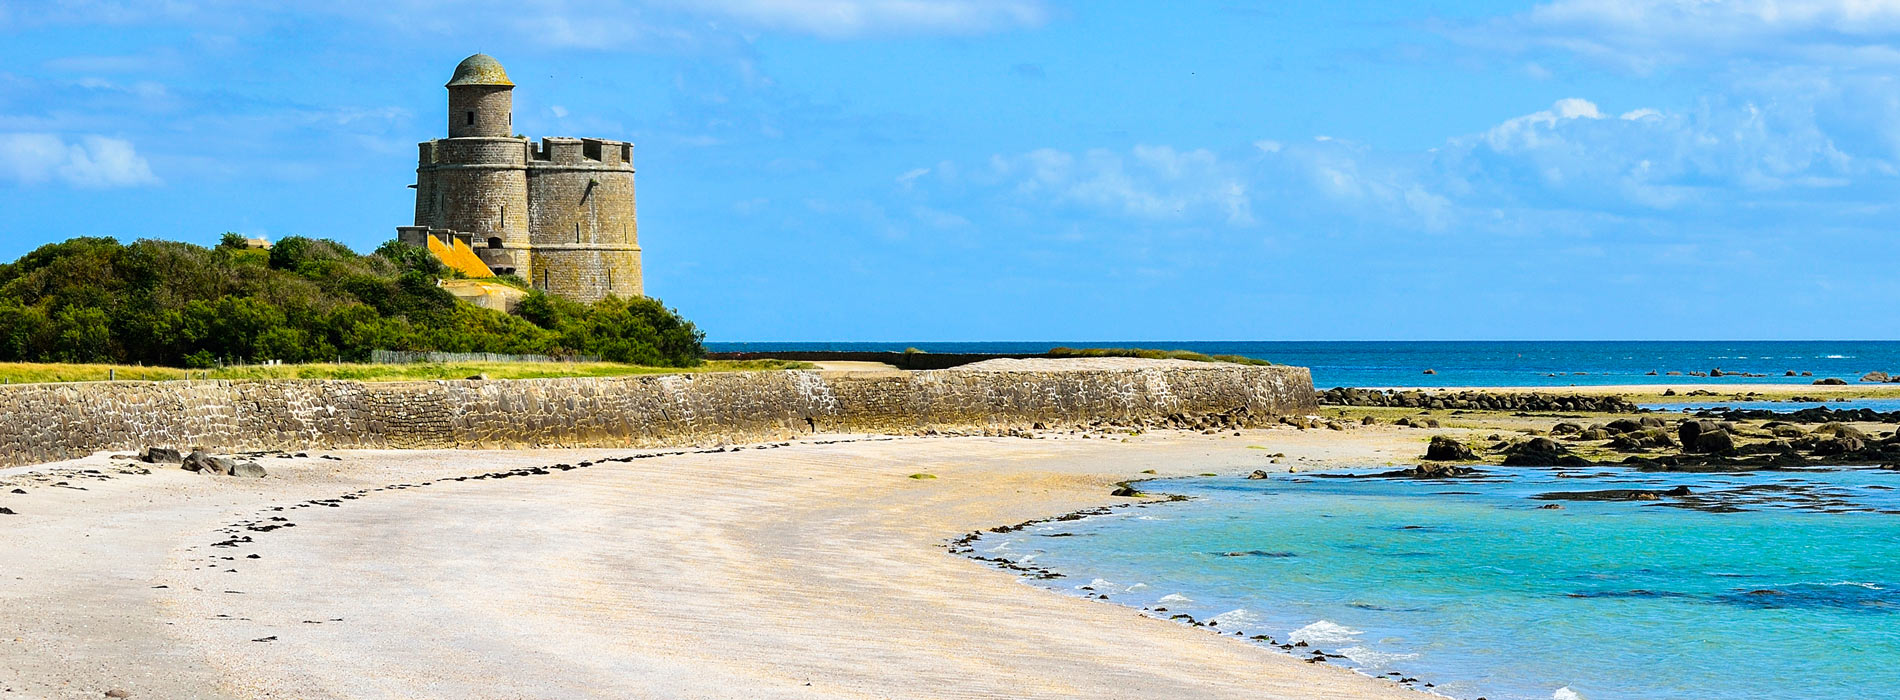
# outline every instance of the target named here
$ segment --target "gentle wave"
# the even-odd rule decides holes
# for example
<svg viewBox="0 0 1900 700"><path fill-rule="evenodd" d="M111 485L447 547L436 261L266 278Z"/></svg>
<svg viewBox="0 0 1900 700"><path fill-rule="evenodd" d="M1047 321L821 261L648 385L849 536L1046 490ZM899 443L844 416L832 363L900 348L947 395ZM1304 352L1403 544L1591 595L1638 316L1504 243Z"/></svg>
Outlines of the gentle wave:
<svg viewBox="0 0 1900 700"><path fill-rule="evenodd" d="M1383 652L1359 646L1349 646L1337 650L1337 652L1357 664L1370 669L1381 669L1389 666L1394 662L1410 660L1419 658L1419 654L1413 653Z"/></svg>
<svg viewBox="0 0 1900 700"><path fill-rule="evenodd" d="M1292 632L1288 635L1288 639L1294 642L1302 641L1316 645L1341 645L1359 641L1359 635L1364 634L1363 630L1356 629L1322 619Z"/></svg>

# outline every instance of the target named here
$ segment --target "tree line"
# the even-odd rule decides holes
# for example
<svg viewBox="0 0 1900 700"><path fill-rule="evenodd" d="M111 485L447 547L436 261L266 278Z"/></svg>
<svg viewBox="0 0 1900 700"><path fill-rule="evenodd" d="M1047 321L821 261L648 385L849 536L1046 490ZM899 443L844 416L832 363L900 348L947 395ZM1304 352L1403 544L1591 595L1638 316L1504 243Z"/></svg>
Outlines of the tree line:
<svg viewBox="0 0 1900 700"><path fill-rule="evenodd" d="M332 240L289 236L267 250L247 248L242 237L230 233L215 248L149 238L124 245L111 238L83 237L46 245L0 267L0 361L107 363L200 367L236 362L365 361L375 349L427 351L600 356L603 360L657 366L693 366L703 359L703 332L655 299L611 297L586 305L532 290L512 314L461 303L436 283L453 274L424 249L392 240L366 256Z"/></svg>

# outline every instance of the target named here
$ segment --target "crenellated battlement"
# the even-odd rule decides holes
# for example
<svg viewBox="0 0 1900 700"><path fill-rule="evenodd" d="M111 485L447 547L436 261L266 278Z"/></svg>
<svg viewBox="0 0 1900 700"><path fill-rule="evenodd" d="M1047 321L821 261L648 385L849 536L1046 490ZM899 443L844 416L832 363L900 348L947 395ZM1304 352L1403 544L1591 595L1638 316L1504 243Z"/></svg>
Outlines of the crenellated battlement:
<svg viewBox="0 0 1900 700"><path fill-rule="evenodd" d="M540 143L529 155L532 164L621 167L632 166L632 143L622 141L587 138L555 137L544 137Z"/></svg>

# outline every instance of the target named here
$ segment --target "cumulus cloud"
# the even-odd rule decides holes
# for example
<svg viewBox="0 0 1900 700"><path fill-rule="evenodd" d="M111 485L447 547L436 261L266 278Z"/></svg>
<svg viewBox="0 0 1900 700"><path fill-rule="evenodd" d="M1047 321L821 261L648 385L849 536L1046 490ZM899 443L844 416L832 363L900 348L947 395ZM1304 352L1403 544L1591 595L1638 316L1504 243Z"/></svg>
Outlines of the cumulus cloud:
<svg viewBox="0 0 1900 700"><path fill-rule="evenodd" d="M1437 169L1446 181L1498 200L1614 210L1630 206L1662 210L1690 204L1710 205L1748 193L1842 185L1857 176L1880 171L1880 162L1844 153L1803 106L1708 98L1695 108L1674 112L1642 107L1612 118L1588 100L1572 98L1559 101L1549 109L1508 120L1483 133L1453 140L1435 157Z"/></svg>
<svg viewBox="0 0 1900 700"><path fill-rule="evenodd" d="M0 176L20 183L33 184L56 180L76 187L97 188L149 185L159 183L145 159L138 155L131 142L94 135L83 136L71 142L56 134L42 133L0 134Z"/></svg>
<svg viewBox="0 0 1900 700"><path fill-rule="evenodd" d="M1773 101L1709 97L1686 109L1631 106L1614 111L1585 98L1568 98L1420 151L1383 150L1339 138L1263 139L1221 151L1141 145L1125 151L1044 149L991 157L985 167L960 167L947 163L908 172L897 179L907 196L924 197L933 207L976 221L985 215L1054 222L1077 218L1111 227L1117 222L1246 229L1262 225L1333 231L1361 225L1368 230L1523 233L1551 227L1584 232L1609 221L1755 221L1767 205L1791 212L1878 210L1900 190L1900 138L1889 149L1850 151L1835 138L1843 126L1819 118L1815 101ZM1867 124L1900 121L1900 103L1865 120Z"/></svg>

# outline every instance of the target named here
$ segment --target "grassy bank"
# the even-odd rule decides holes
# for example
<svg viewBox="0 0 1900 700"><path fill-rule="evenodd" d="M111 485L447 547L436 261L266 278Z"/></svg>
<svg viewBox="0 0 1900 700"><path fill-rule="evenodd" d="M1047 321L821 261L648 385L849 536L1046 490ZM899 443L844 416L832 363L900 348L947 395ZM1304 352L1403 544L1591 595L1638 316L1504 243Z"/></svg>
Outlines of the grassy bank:
<svg viewBox="0 0 1900 700"><path fill-rule="evenodd" d="M604 377L653 374L731 371L759 371L810 368L808 363L773 360L748 360L744 361L709 361L695 368L654 367L619 363L448 363L380 364L321 363L248 366L204 370L101 364L0 363L0 382L15 384L116 380L125 381L162 381L190 379L256 380L261 379L342 379L362 381L387 381L463 379L480 374L492 379L515 379L561 377Z"/></svg>
<svg viewBox="0 0 1900 700"><path fill-rule="evenodd" d="M1080 348L1058 347L1050 350L1048 354L1053 357L1125 357L1149 359L1170 359L1203 362L1221 362L1257 366L1273 366L1269 361L1237 355L1212 355L1182 350L1165 350L1142 348Z"/></svg>

